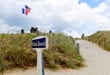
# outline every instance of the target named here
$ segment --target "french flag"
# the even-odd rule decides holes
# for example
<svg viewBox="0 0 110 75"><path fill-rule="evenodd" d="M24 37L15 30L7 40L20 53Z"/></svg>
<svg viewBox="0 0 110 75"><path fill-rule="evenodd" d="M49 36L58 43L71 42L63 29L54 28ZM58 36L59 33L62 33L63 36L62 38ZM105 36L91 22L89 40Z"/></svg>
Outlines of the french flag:
<svg viewBox="0 0 110 75"><path fill-rule="evenodd" d="M22 8L22 14L28 15L28 13L30 13L31 8L26 5L25 4L25 8Z"/></svg>

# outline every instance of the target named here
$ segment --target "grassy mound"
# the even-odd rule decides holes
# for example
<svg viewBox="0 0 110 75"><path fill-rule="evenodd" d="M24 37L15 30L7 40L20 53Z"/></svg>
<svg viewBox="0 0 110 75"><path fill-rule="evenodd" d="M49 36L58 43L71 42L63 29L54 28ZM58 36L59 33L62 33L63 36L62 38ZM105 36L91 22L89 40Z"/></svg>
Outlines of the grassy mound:
<svg viewBox="0 0 110 75"><path fill-rule="evenodd" d="M31 67L36 65L37 58L36 58L37 56L36 51L32 50L31 44L32 45L31 41L35 36L35 34L0 34L0 70L4 70L6 68L11 69L9 68L23 67L23 68L27 67ZM54 69L61 68L77 68L83 66L82 61L83 63L83 60L79 54L78 55L75 47L75 44L73 43L73 39L69 37L62 34L57 34L51 33L53 34L42 34L40 35L45 35L49 37L49 49L44 51L44 55L45 65L46 67Z"/></svg>
<svg viewBox="0 0 110 75"><path fill-rule="evenodd" d="M103 48L108 51L110 51L110 31L99 31L90 36L86 37L86 39L95 43L96 43Z"/></svg>

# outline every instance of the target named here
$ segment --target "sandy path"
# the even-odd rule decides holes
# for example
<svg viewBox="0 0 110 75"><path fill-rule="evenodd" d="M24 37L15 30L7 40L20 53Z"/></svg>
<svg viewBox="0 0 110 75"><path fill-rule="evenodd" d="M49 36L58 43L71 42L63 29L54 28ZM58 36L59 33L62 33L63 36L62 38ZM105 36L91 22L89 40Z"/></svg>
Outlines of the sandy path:
<svg viewBox="0 0 110 75"><path fill-rule="evenodd" d="M65 70L51 71L47 69L45 71L45 75L110 75L110 52L105 51L101 48L99 47L95 44L82 40L77 40L76 42L80 44L80 50L81 54L85 60L85 64L88 66L80 69L73 70L69 69ZM35 66L34 68L32 68L23 72L24 71L19 70L12 72L7 72L3 75L37 75L36 68Z"/></svg>

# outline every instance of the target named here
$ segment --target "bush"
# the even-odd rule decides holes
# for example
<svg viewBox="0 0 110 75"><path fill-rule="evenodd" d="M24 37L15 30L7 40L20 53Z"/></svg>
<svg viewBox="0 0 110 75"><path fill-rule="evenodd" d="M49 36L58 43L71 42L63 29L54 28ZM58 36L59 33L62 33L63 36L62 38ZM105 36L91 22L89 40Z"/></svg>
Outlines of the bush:
<svg viewBox="0 0 110 75"><path fill-rule="evenodd" d="M32 46L31 41L33 37L34 39L35 35L34 33L28 34L24 33L26 34L1 34L0 37L1 41L0 39L0 55L3 55L3 59L1 56L0 59L1 59L7 64L3 64L8 66L8 68L22 67L21 68L31 67L36 65L37 58L36 58L37 56L36 51L33 51L31 46L31 44ZM80 55L77 55L77 54L74 43L73 44L73 39L71 39L71 38L60 33L57 34L53 33L50 34L40 33L40 35L45 35L49 37L49 49L44 51L44 54L45 66L53 69L62 68L71 68L80 67L84 64L82 64L82 60L83 60ZM80 66L76 64L81 64ZM81 59L76 59L79 58ZM75 61L70 61L73 60Z"/></svg>
<svg viewBox="0 0 110 75"><path fill-rule="evenodd" d="M87 38L88 40L93 42L96 43L103 48L108 51L110 51L110 31L99 31L95 33Z"/></svg>

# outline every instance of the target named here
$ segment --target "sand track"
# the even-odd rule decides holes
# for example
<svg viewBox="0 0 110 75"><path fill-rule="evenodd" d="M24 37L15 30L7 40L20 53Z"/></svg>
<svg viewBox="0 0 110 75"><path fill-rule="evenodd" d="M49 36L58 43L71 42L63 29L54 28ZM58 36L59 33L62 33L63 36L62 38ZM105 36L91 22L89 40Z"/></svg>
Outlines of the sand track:
<svg viewBox="0 0 110 75"><path fill-rule="evenodd" d="M72 69L61 70L55 71L51 71L47 69L45 71L45 75L110 75L110 52L108 52L104 50L97 45L90 42L88 42L84 40L76 40L77 44L78 42L80 46L80 52L83 57L85 60L86 67L80 69L70 70ZM8 72L7 72L3 75L37 75L36 68L36 67L29 69L25 71L19 70Z"/></svg>

